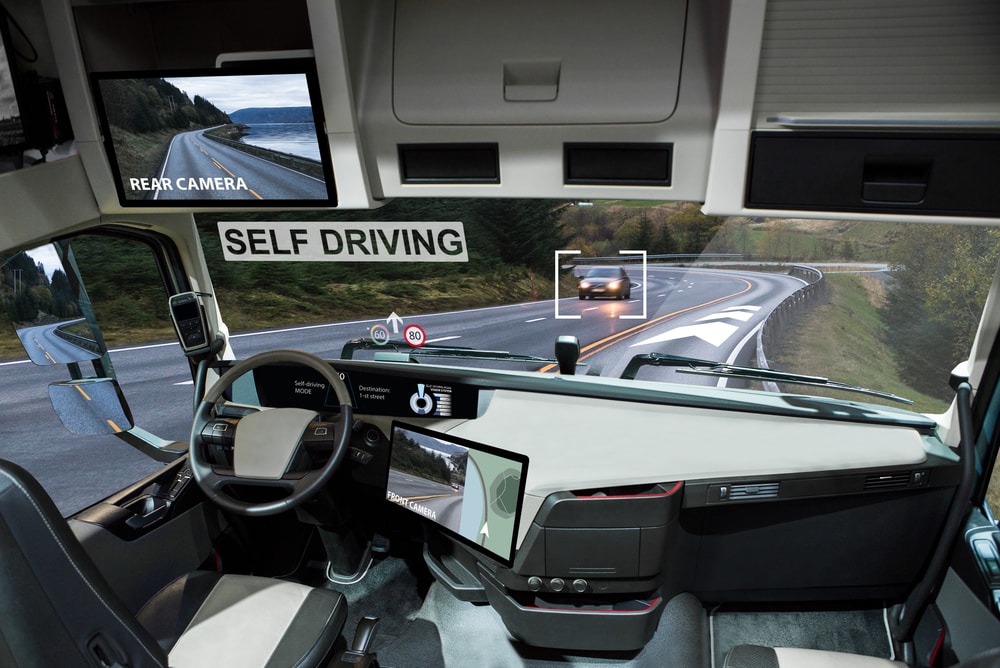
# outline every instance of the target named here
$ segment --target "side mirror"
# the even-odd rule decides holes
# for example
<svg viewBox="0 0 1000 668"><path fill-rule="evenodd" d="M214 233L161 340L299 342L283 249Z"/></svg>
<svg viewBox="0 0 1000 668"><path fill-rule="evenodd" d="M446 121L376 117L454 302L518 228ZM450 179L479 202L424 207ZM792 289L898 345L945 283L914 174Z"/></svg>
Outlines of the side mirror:
<svg viewBox="0 0 1000 668"><path fill-rule="evenodd" d="M50 384L48 388L50 400L54 410L61 421L70 432L81 435L99 435L120 433L133 428L132 417L116 380L108 378L91 378L56 382Z"/></svg>
<svg viewBox="0 0 1000 668"><path fill-rule="evenodd" d="M54 242L31 250L18 253L0 266L9 317L29 358L37 365L69 364L101 359L107 351L98 328L86 293L72 262L64 262L64 249Z"/></svg>

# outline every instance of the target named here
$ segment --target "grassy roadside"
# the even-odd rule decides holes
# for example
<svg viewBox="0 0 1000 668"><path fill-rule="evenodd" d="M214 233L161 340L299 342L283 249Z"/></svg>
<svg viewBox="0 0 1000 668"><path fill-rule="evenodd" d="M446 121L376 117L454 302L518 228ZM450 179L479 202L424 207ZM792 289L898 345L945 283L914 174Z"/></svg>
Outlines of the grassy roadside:
<svg viewBox="0 0 1000 668"><path fill-rule="evenodd" d="M332 283L321 286L316 292L307 294L258 289L243 291L221 289L217 291L224 320L232 333L293 325L304 325L373 318L384 318L394 311L402 317L420 313L442 312L547 299L552 297L554 287L550 276L530 272L522 268L501 268L483 275L457 276L420 279L368 280L350 283ZM145 303L126 295L118 295L94 305L108 347L171 340L176 336L165 314L165 302ZM23 359L27 356L10 327L7 336L0 335L0 359ZM576 282L567 272L562 278L559 292L563 296L575 296ZM164 311L158 318L154 314L159 310Z"/></svg>
<svg viewBox="0 0 1000 668"><path fill-rule="evenodd" d="M826 274L831 297L827 303L812 310L784 342L782 348L770 361L774 367L793 372L824 376L831 379L889 392L915 400L911 410L927 413L940 413L947 409L947 402L914 391L900 380L890 351L884 340L884 329L875 306L881 297L881 285L859 274ZM848 393L829 391L825 395L838 398L847 398L899 407L903 404ZM822 390L810 387L810 393L825 394Z"/></svg>

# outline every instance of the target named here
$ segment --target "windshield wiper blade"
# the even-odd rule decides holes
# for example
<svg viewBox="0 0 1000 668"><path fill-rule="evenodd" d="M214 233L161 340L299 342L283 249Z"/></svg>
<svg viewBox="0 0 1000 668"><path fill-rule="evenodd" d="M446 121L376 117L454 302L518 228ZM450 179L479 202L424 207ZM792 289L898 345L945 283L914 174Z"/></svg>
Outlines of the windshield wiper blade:
<svg viewBox="0 0 1000 668"><path fill-rule="evenodd" d="M488 361L550 364L557 363L557 359L493 350L487 350L459 347L450 347L427 345L417 348L410 346L403 341L388 341L380 345L369 339L353 339L344 344L341 354L341 359L353 359L355 351L361 350L393 353L410 359L418 357L426 357L444 359L458 359Z"/></svg>
<svg viewBox="0 0 1000 668"><path fill-rule="evenodd" d="M779 383L826 387L833 389L865 394L909 405L914 404L912 400L890 393L832 380L825 377L785 372L771 369L739 366L730 364L662 353L649 353L634 356L620 378L634 379L639 369L646 365L676 367L679 373L702 375L723 376L751 380L767 381Z"/></svg>

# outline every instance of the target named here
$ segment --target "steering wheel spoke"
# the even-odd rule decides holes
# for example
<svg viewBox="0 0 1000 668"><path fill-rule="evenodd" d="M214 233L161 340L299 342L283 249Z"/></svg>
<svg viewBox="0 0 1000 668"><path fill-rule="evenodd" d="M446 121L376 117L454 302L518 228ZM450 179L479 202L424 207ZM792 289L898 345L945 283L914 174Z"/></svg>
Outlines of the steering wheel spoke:
<svg viewBox="0 0 1000 668"><path fill-rule="evenodd" d="M348 449L352 411L346 384L328 363L313 355L300 351L273 351L254 356L234 365L208 391L196 410L190 438L190 461L195 480L206 494L221 507L244 515L266 515L279 513L294 507L315 495L329 482ZM340 416L336 422L317 426L318 413L304 409L294 408L265 409L236 420L216 418L215 406L225 391L241 376L257 368L271 364L293 364L306 367L319 373L334 391L340 404ZM204 449L215 442L217 430L233 434L222 439L233 444L233 465L231 469L213 466ZM288 495L281 499L256 503L235 498L227 488L237 486L286 490ZM288 472L289 467L303 449L331 449L330 455L323 464L313 469Z"/></svg>

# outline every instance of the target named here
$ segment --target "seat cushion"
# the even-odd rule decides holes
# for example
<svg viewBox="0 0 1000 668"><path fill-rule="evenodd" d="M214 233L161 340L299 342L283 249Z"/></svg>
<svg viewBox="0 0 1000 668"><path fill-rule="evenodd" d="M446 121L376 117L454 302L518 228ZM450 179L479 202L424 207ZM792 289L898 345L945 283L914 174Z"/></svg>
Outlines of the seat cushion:
<svg viewBox="0 0 1000 668"><path fill-rule="evenodd" d="M724 668L906 668L906 664L892 660L853 654L810 649L788 648L775 648L752 645L739 645L730 650L723 664Z"/></svg>
<svg viewBox="0 0 1000 668"><path fill-rule="evenodd" d="M138 618L169 654L170 666L178 668L202 666L217 668L242 668L280 666L319 666L329 659L340 636L346 615L347 605L342 595L337 592L269 578L196 572L178 578L153 597L139 612Z"/></svg>

